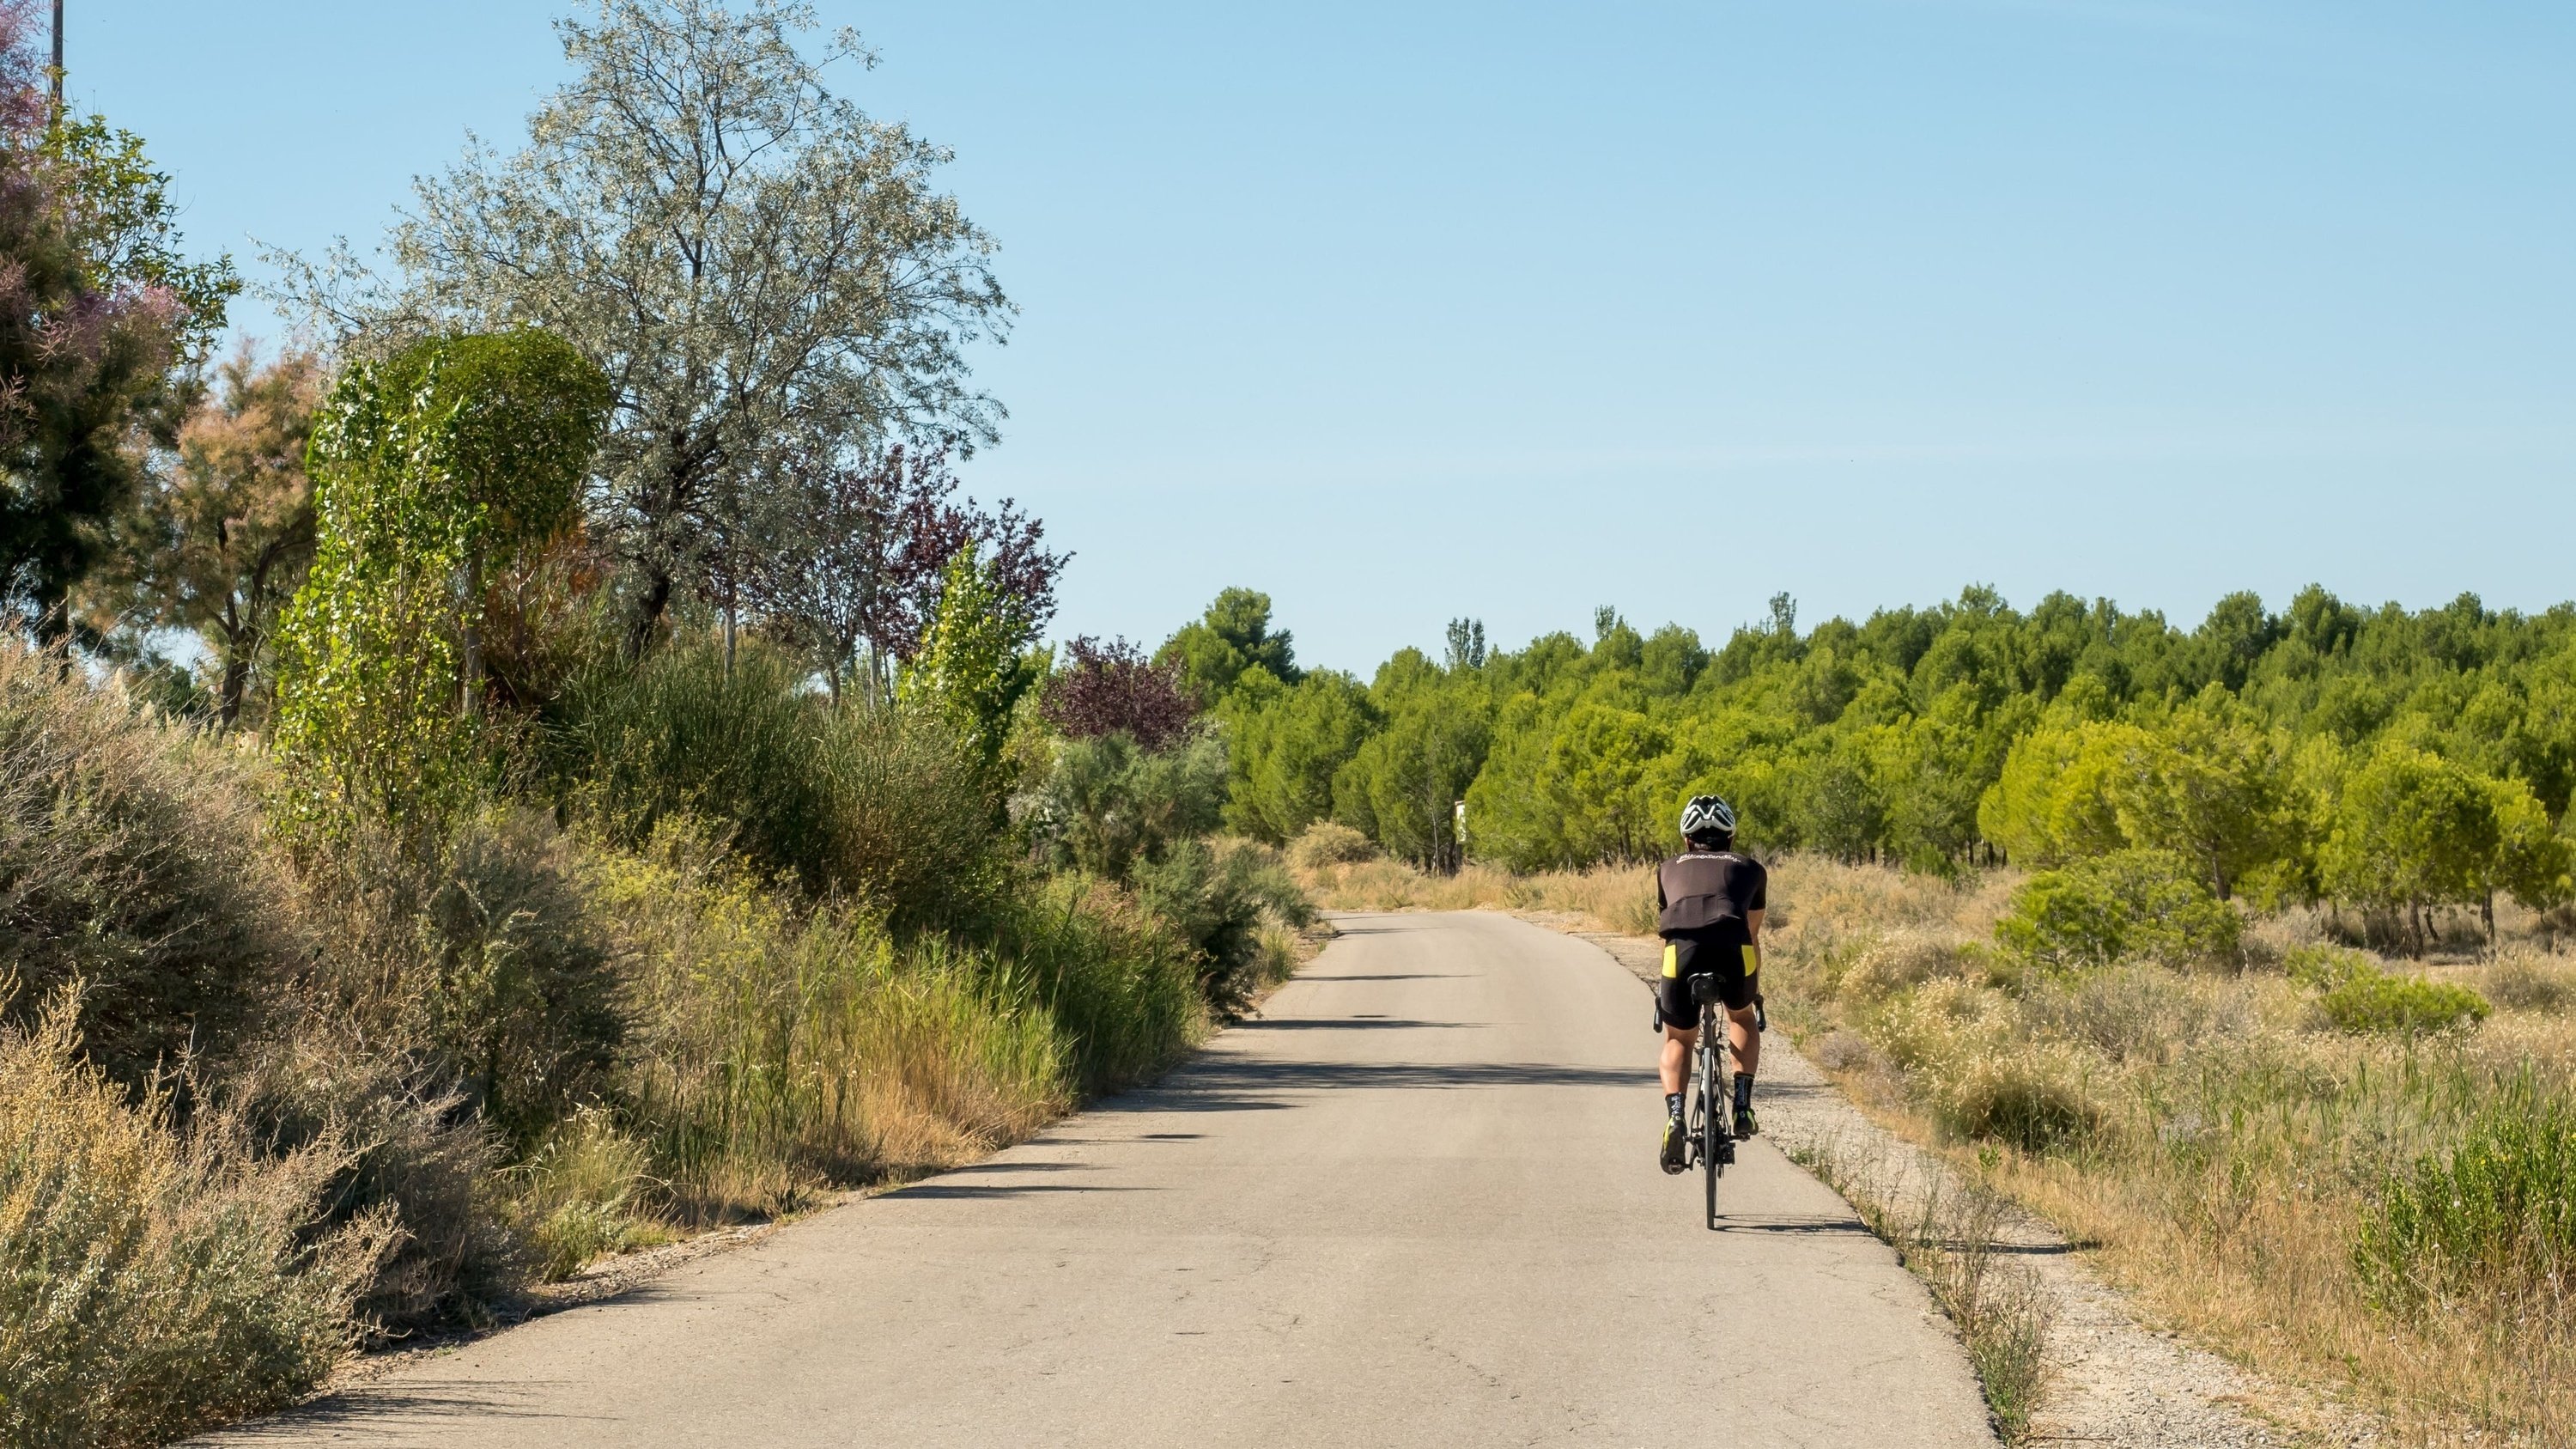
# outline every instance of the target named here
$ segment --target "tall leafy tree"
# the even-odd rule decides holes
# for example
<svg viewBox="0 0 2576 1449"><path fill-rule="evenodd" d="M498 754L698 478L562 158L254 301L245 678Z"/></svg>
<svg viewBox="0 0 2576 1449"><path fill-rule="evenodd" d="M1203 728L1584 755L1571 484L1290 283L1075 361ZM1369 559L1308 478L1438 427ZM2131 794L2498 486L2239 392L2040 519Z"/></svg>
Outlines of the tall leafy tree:
<svg viewBox="0 0 2576 1449"><path fill-rule="evenodd" d="M1200 619L1179 629L1156 653L1157 662L1178 662L1185 680L1203 704L1215 704L1248 669L1259 668L1278 682L1293 685L1302 677L1294 662L1292 637L1288 631L1271 629L1272 602L1267 594L1241 587L1228 587L1213 600Z"/></svg>
<svg viewBox="0 0 2576 1449"><path fill-rule="evenodd" d="M198 638L215 675L218 718L227 728L237 722L266 654L274 618L301 583L314 545L314 513L306 461L309 433L327 379L320 358L293 351L263 365L246 344L218 369L215 386L179 430L176 449L146 482L134 508L118 521L112 549L86 592L94 627L188 630Z"/></svg>
<svg viewBox="0 0 2576 1449"><path fill-rule="evenodd" d="M0 4L0 604L40 638L59 639L72 631L68 597L99 560L109 520L126 507L138 486L140 443L167 438L183 403L188 370L223 324L225 303L239 288L228 261L192 262L183 257L166 175L149 166L140 139L97 118L54 117L44 98L30 3Z"/></svg>
<svg viewBox="0 0 2576 1449"><path fill-rule="evenodd" d="M419 837L434 830L477 789L474 715L484 685L477 648L488 575L568 525L605 416L607 380L560 338L524 331L421 342L382 364L360 364L342 376L316 420L310 453L316 481L317 557L283 622L278 746L298 787L293 819L308 834L335 835L359 817L382 818Z"/></svg>
<svg viewBox="0 0 2576 1449"><path fill-rule="evenodd" d="M959 497L945 448L918 449L896 444L864 462L841 456L785 460L788 478L770 493L758 523L751 597L772 628L805 651L837 701L854 678L871 702L883 699L897 664L913 660L937 608L949 565L962 548L980 552L993 584L1034 631L1053 617L1055 582L1071 555L1046 550L1043 526L1005 499L993 510Z"/></svg>
<svg viewBox="0 0 2576 1449"><path fill-rule="evenodd" d="M369 286L347 259L295 270L287 291L347 325L385 338L456 325L485 329L533 323L563 335L609 374L615 411L598 459L601 522L637 572L632 636L640 645L680 591L725 562L713 546L746 536L766 490L796 477L782 459L816 459L896 437L953 435L964 448L993 438L1003 410L970 382L968 346L1005 329L1012 309L987 265L994 246L933 179L950 153L836 94L826 75L836 64L874 64L850 31L809 55L812 9L788 0L603 0L596 19L557 22L572 77L531 116L527 146L507 158L479 146L443 176L424 180L391 241L405 280L393 293Z"/></svg>

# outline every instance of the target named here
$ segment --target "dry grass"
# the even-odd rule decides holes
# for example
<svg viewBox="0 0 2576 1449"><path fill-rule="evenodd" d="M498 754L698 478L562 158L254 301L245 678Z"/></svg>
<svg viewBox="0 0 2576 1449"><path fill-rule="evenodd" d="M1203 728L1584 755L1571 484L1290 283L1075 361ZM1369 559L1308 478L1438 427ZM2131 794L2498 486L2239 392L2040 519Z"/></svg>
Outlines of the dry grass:
<svg viewBox="0 0 2576 1449"><path fill-rule="evenodd" d="M2391 1307L2355 1266L2366 1228L2385 1214L2389 1184L2424 1160L2444 1163L2489 1106L2519 1089L2563 1100L2576 1085L2576 1021L2563 1014L2570 977L2563 963L2520 946L2479 973L2501 1009L2489 1020L2421 1036L2348 1034L2331 1028L2311 988L2263 967L2232 976L2132 966L2068 975L2026 973L1985 948L2012 879L1998 875L1960 886L1796 858L1776 868L1772 897L1786 919L1771 940L1767 986L1783 1021L1809 1040L1820 1063L1892 1122L1945 1145L1955 1161L2100 1250L2100 1261L2165 1319L2270 1374L2336 1388L2389 1419L2402 1443L2576 1442L2576 1308L2555 1279L2496 1274L2449 1283L2438 1301ZM2254 959L2272 960L2331 933L2314 917L2257 923Z"/></svg>
<svg viewBox="0 0 2576 1449"><path fill-rule="evenodd" d="M0 1275L0 1440L14 1446L135 1446L161 1443L308 1391L339 1361L359 1333L352 1312L394 1230L381 1216L312 1240L317 1200L348 1159L343 1144L329 1140L284 1156L259 1157L240 1118L203 1108L184 1126L172 1123L170 1097L155 1092L133 1106L124 1091L75 1057L74 998L65 992L28 1028L0 1028Z"/></svg>
<svg viewBox="0 0 2576 1449"><path fill-rule="evenodd" d="M2000 1435L2010 1444L2026 1442L2047 1378L2046 1352L2052 1321L2051 1303L2030 1265L2002 1251L1999 1239L2006 1206L1996 1193L1973 1185L1947 1193L1927 1179L1909 1185L1883 1161L1855 1151L1839 1138L1828 1137L1793 1150L1792 1156L1849 1201L1872 1232L1895 1248L1902 1264L1924 1280L1960 1332Z"/></svg>

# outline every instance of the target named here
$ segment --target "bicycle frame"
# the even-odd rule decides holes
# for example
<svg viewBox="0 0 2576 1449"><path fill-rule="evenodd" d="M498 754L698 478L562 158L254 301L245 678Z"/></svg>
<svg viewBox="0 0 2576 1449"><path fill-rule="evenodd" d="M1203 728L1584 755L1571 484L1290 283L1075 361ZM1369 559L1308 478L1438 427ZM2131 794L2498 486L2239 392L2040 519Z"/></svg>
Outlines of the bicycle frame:
<svg viewBox="0 0 2576 1449"><path fill-rule="evenodd" d="M1705 1179L1707 1226L1717 1229L1717 1181L1736 1157L1731 1080L1726 1061L1733 1049L1726 1033L1727 1018L1713 998L1700 1000L1700 1028L1695 1050L1697 1087L1692 1104L1691 1145Z"/></svg>

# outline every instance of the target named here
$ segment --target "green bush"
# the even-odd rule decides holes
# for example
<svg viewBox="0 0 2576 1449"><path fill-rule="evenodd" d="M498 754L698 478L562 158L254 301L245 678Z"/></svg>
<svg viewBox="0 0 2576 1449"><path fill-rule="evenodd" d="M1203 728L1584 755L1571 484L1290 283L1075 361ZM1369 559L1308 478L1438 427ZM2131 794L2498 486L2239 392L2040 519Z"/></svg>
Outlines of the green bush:
<svg viewBox="0 0 2576 1449"><path fill-rule="evenodd" d="M2014 895L2009 913L1996 925L1996 939L2006 949L2054 970L2092 968L2135 957L2177 966L2231 964L2237 960L2242 921L2234 908L2216 899L2182 857L2163 851L2130 848L2037 874Z"/></svg>
<svg viewBox="0 0 2576 1449"><path fill-rule="evenodd" d="M1174 926L1196 956L1201 990L1211 1009L1222 1014L1238 1012L1269 982L1262 979L1266 958L1262 933L1267 922L1299 927L1311 923L1314 910L1274 849L1249 841L1204 842L1192 840L1171 847L1160 862L1140 863L1135 872L1139 895L1144 904Z"/></svg>
<svg viewBox="0 0 2576 1449"><path fill-rule="evenodd" d="M343 941L329 970L346 1003L428 1060L440 1082L523 1152L601 1086L624 1030L605 929L580 882L578 851L546 815L526 809L499 809L468 818L424 856L363 834L331 885Z"/></svg>
<svg viewBox="0 0 2576 1449"><path fill-rule="evenodd" d="M129 1085L189 1050L220 1055L255 1023L263 994L286 975L304 948L293 926L290 881L263 846L254 783L239 756L186 728L161 725L143 716L115 688L95 688L58 657L0 641L0 971L13 972L24 989L12 1009L18 1022L73 981L80 981L84 1055Z"/></svg>
<svg viewBox="0 0 2576 1449"><path fill-rule="evenodd" d="M1172 845L1202 836L1216 827L1225 795L1227 762L1223 741L1205 733L1164 751L1145 751L1123 732L1060 742L1051 772L1038 786L1015 803L1014 812L1042 852L1057 864L1123 882L1138 861L1159 860Z"/></svg>
<svg viewBox="0 0 2576 1449"><path fill-rule="evenodd" d="M2369 971L2348 976L2319 997L2318 1006L2327 1020L2340 1030L2351 1033L2427 1033L2484 1020L2491 1012L2488 1002L2474 991L2457 984Z"/></svg>
<svg viewBox="0 0 2576 1449"><path fill-rule="evenodd" d="M224 1421L278 1407L317 1386L354 1343L353 1305L394 1230L380 1215L322 1235L308 1229L344 1149L336 1139L279 1158L256 1155L239 1118L202 1107L183 1131L171 1122L168 1097L153 1092L131 1107L127 1091L76 1059L72 993L64 992L28 1028L0 1027L0 1244L0 1442L31 1448L161 1444Z"/></svg>
<svg viewBox="0 0 2576 1449"><path fill-rule="evenodd" d="M2426 1156L2407 1169L2391 1173L2381 1187L2376 1213L2363 1221L2353 1254L2356 1269L2376 1300L2387 1307L2415 1307L2445 1293L2478 1289L2564 1291L2576 1269L2576 1107L2562 1096L2540 1094L2527 1077L2510 1087L2471 1124L2449 1157Z"/></svg>
<svg viewBox="0 0 2576 1449"><path fill-rule="evenodd" d="M794 876L813 895L847 895L885 911L899 928L956 923L973 916L995 885L991 870L992 814L979 764L946 724L929 712L907 708L840 706L807 688L802 666L776 649L746 642L728 669L721 646L710 640L680 640L631 671L598 668L569 688L552 764L560 792L629 848L642 846L664 820L682 817L723 826L733 847L763 872Z"/></svg>
<svg viewBox="0 0 2576 1449"><path fill-rule="evenodd" d="M2294 948L2284 956L2282 963L2286 975L2297 984L2319 990L2329 990L2354 977L2381 975L2377 961L2367 953L2351 948L2320 944L2311 944Z"/></svg>
<svg viewBox="0 0 2576 1449"><path fill-rule="evenodd" d="M1131 1085L1161 1071L1204 1034L1208 1017L1190 946L1169 922L1111 883L1075 874L1058 877L1011 895L997 950L1016 985L1046 1010L1068 1050L1081 1090L1093 1094Z"/></svg>

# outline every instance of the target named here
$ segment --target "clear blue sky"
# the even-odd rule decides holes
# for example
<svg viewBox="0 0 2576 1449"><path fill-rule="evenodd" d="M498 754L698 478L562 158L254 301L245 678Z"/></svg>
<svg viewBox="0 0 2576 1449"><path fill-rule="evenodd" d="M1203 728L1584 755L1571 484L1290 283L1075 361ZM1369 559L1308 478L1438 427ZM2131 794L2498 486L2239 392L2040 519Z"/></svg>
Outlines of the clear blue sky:
<svg viewBox="0 0 2576 1449"><path fill-rule="evenodd" d="M2560 4L2141 0L1815 0L1651 6L1453 4L829 4L826 23L858 25L884 61L845 89L958 152L947 181L1002 245L1000 273L1024 315L978 371L1012 411L1003 443L969 465L973 492L1017 495L1075 552L1058 630L1160 638L1227 583L1265 588L1308 662L1360 669L1466 613L1507 643L1559 626L1586 633L1595 603L1720 637L1785 588L1809 621L1993 584L2022 605L2057 587L2195 621L2221 593L2251 586L2277 606L2310 579L2363 602L2437 603L2464 589L2528 610L2576 595L2576 9ZM470 127L505 144L562 67L542 3L457 0L431 6L68 0L74 97L148 136L204 249L375 240L415 174L444 166Z"/></svg>

